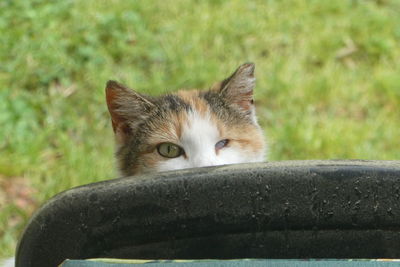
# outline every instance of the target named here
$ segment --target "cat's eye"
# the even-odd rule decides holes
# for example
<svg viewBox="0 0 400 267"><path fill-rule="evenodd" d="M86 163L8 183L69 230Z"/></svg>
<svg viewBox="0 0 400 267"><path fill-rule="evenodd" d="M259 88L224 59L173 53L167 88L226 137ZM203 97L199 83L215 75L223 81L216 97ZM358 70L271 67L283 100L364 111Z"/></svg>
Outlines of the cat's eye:
<svg viewBox="0 0 400 267"><path fill-rule="evenodd" d="M223 148L228 145L229 141L228 139L225 139L221 140L215 144L215 148L218 152L218 150Z"/></svg>
<svg viewBox="0 0 400 267"><path fill-rule="evenodd" d="M175 158L180 156L184 153L183 149L179 146L175 144L171 143L162 143L157 146L157 148L158 152L161 156L169 158Z"/></svg>

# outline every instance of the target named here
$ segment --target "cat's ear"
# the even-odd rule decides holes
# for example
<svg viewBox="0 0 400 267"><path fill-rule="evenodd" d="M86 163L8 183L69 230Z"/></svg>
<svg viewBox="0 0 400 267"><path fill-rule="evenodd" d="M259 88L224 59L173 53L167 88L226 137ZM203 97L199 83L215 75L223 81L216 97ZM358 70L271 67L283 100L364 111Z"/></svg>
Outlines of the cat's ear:
<svg viewBox="0 0 400 267"><path fill-rule="evenodd" d="M116 141L123 142L128 135L132 134L136 127L147 118L149 114L154 107L154 105L149 97L144 96L122 85L115 81L108 81L106 85L106 101L111 117L113 129L118 140Z"/></svg>
<svg viewBox="0 0 400 267"><path fill-rule="evenodd" d="M254 73L255 67L254 63L245 63L240 66L231 76L221 82L219 89L220 91L220 95L230 104L249 114L254 116L254 109L253 90L255 86L255 80Z"/></svg>

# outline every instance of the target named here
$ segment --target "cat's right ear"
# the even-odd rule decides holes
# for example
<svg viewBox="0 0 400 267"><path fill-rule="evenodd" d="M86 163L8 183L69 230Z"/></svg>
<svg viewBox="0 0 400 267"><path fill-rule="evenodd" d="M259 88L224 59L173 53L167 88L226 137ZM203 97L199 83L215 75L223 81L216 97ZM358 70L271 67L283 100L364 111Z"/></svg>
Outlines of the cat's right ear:
<svg viewBox="0 0 400 267"><path fill-rule="evenodd" d="M136 127L147 118L149 113L154 107L154 105L149 98L142 95L114 81L109 80L106 85L106 100L109 112L111 116L112 126L118 142L123 142L127 136L133 134Z"/></svg>
<svg viewBox="0 0 400 267"><path fill-rule="evenodd" d="M255 86L255 80L254 73L255 67L254 63L245 63L240 66L232 75L224 80L220 83L210 89L219 91L222 98L229 104L245 113L248 116L255 121L255 114L253 96L253 90Z"/></svg>

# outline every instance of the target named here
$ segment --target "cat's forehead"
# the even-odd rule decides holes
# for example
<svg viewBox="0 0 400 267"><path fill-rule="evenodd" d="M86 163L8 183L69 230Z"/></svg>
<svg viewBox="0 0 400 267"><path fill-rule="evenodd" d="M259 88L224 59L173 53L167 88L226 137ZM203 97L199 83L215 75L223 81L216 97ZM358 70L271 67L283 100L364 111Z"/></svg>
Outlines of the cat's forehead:
<svg viewBox="0 0 400 267"><path fill-rule="evenodd" d="M203 91L201 90L181 90L172 94L168 94L158 98L158 107L160 108L160 112L167 114L186 112L186 113L195 112L201 116L211 116L212 118L216 118L226 124L247 124L252 122L240 112L227 104L216 90Z"/></svg>
<svg viewBox="0 0 400 267"><path fill-rule="evenodd" d="M176 92L176 96L183 100L186 103L190 106L191 110L196 112L197 113L202 116L209 116L210 110L211 112L210 107L208 102L202 97L200 91L196 90L183 90Z"/></svg>
<svg viewBox="0 0 400 267"><path fill-rule="evenodd" d="M174 93L164 95L158 98L157 105L160 108L161 112L183 112L196 111L202 114L209 111L209 105L201 95L198 90L181 90Z"/></svg>
<svg viewBox="0 0 400 267"><path fill-rule="evenodd" d="M212 111L212 109L204 98L200 97L199 91L195 90L187 91L179 91L173 94L166 95L159 98L157 103L158 109L149 120L145 121L145 125L151 128L148 132L151 141L156 142L156 140L161 141L179 141L184 133L189 129L197 129L199 124L205 126L203 128L212 127L216 133L222 123Z"/></svg>

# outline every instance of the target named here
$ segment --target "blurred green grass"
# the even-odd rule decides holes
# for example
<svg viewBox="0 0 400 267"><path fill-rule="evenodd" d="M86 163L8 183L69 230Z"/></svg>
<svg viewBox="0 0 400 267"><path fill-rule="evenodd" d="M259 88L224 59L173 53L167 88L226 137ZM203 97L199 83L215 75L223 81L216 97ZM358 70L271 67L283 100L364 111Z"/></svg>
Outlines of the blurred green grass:
<svg viewBox="0 0 400 267"><path fill-rule="evenodd" d="M115 177L113 153L113 136L104 100L104 85L107 80L116 79L142 92L156 94L181 88L207 88L215 81L225 78L240 64L247 61L256 62L257 79L256 100L259 119L269 138L269 160L351 158L366 159L400 159L400 153L400 2L396 0L350 0L212 1L161 0L157 1L86 1L2 0L0 5L0 176L12 181L15 177L24 177L37 192L33 198L40 204L55 194L70 187ZM29 212L14 203L7 202L0 207L0 257L13 254L17 237L29 217Z"/></svg>

